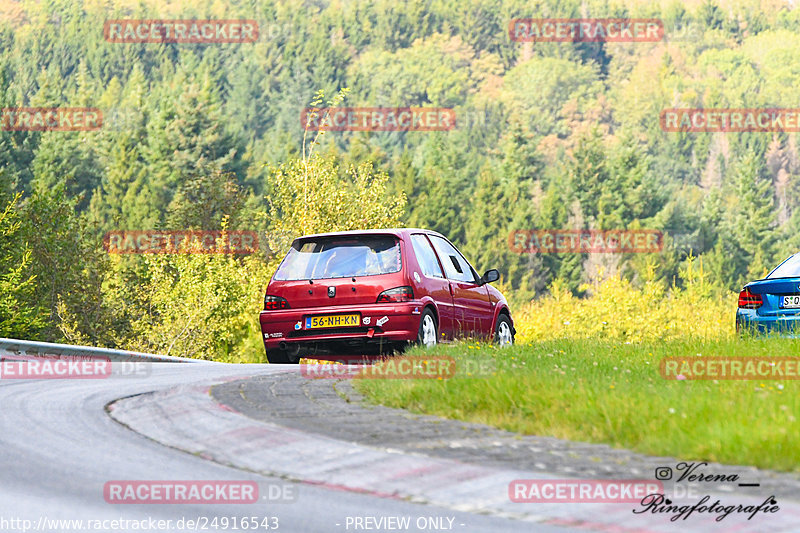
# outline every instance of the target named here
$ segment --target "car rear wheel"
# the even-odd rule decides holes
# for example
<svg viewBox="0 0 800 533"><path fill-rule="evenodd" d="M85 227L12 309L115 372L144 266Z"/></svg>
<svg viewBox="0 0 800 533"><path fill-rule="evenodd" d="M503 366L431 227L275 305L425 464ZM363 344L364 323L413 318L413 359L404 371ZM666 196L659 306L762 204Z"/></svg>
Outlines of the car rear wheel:
<svg viewBox="0 0 800 533"><path fill-rule="evenodd" d="M504 314L499 316L496 327L494 342L501 348L513 345L514 341L514 332L509 317Z"/></svg>
<svg viewBox="0 0 800 533"><path fill-rule="evenodd" d="M296 364L299 362L299 358L294 358L290 357L286 351L278 349L273 350L266 350L267 359L270 364Z"/></svg>
<svg viewBox="0 0 800 533"><path fill-rule="evenodd" d="M425 309L421 317L418 335L418 344L424 347L432 347L436 345L438 341L438 331L436 319L433 313L430 309Z"/></svg>

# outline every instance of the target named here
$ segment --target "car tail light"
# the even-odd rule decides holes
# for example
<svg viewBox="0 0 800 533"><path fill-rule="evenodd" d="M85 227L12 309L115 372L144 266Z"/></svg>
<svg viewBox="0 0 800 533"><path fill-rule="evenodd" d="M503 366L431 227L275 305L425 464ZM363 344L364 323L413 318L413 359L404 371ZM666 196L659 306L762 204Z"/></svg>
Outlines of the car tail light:
<svg viewBox="0 0 800 533"><path fill-rule="evenodd" d="M284 309L288 309L289 307L288 301L282 297L269 295L267 294L264 299L264 309L268 311Z"/></svg>
<svg viewBox="0 0 800 533"><path fill-rule="evenodd" d="M739 295L738 302L738 308L751 309L756 309L762 306L763 304L762 296L759 294L755 294L750 291L749 288L743 288Z"/></svg>
<svg viewBox="0 0 800 533"><path fill-rule="evenodd" d="M412 288L409 286L401 286L403 287L398 287L384 291L378 296L376 303L392 303L407 302L413 300L414 297Z"/></svg>

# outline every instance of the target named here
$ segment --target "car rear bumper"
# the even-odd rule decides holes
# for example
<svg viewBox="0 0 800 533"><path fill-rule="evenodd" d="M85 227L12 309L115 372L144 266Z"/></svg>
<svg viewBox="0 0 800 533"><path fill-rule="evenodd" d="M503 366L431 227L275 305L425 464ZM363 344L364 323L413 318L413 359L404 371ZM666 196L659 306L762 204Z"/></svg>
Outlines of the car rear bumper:
<svg viewBox="0 0 800 533"><path fill-rule="evenodd" d="M293 309L274 311L261 311L260 322L264 343L267 350L292 348L323 344L322 343L357 346L361 343L377 345L415 341L419 332L420 317L423 306L418 302L379 304ZM360 315L359 325L355 326L311 329L306 329L306 317L322 315L356 314Z"/></svg>
<svg viewBox="0 0 800 533"><path fill-rule="evenodd" d="M769 334L790 337L800 337L800 314L774 315L758 315L757 310L753 309L738 309L736 315L736 332L758 334Z"/></svg>

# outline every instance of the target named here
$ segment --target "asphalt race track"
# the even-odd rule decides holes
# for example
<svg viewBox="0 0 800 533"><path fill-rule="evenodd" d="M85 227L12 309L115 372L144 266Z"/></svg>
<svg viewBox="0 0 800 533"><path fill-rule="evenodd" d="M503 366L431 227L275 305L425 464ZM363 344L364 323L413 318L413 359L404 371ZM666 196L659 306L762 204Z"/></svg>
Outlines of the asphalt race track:
<svg viewBox="0 0 800 533"><path fill-rule="evenodd" d="M800 508L778 490L781 513L749 523L742 515L717 524L710 515L672 523L665 515L632 515L630 504L520 504L509 501L508 486L512 479L556 479L568 472L581 473L579 460L565 457L565 467L534 472L535 453L527 463L488 453L485 461L469 461L469 452L448 454L446 448L414 449L410 440L392 445L369 433L372 426L381 434L379 419L401 427L403 411L359 419L358 408L342 414L360 431L350 433L331 421L337 414L325 408L326 385L304 385L299 376L301 366L141 362L135 371L121 369L104 379L0 379L1 422L0 427L0 531L267 531L312 532L376 531L553 532L573 531L640 532L695 531L800 531ZM219 503L214 497L199 504L109 500L109 487L144 481L163 485L191 482L258 486L258 501ZM779 482L766 479L765 491L780 487ZM580 453L591 453L585 444L573 443ZM509 444L487 427L492 440Z"/></svg>
<svg viewBox="0 0 800 533"><path fill-rule="evenodd" d="M266 477L225 466L157 443L130 430L112 419L106 411L106 405L123 397L197 383L219 383L232 379L287 370L267 365L238 366L217 364L154 363L146 376L113 376L107 379L82 379L0 380L0 404L3 410L0 431L0 531L91 531L88 520L172 520L171 527L151 530L177 531L200 530L179 527L178 521L207 518L208 531L236 530L230 518L226 529L222 527L222 517L244 517L278 518L278 531L354 531L353 526L346 530L346 517L413 517L449 517L454 531L520 531L520 522L496 517L482 516L377 496ZM262 487L289 485L295 491L296 501L247 504L108 504L104 498L104 484L114 480L254 480ZM83 528L71 527L56 520L84 520ZM122 523L106 522L106 531L123 530ZM536 531L561 531L565 529L535 525ZM213 517L218 517L216 530L210 527Z"/></svg>

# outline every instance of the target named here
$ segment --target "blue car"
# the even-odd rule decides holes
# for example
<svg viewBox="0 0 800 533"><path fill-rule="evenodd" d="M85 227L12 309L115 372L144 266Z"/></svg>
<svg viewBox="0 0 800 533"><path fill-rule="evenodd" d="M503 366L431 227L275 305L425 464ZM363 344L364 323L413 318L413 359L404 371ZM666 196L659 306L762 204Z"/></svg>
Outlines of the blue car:
<svg viewBox="0 0 800 533"><path fill-rule="evenodd" d="M748 283L739 294L736 318L736 332L749 332L759 334L772 333L788 336L800 336L800 252L789 257L763 279Z"/></svg>

